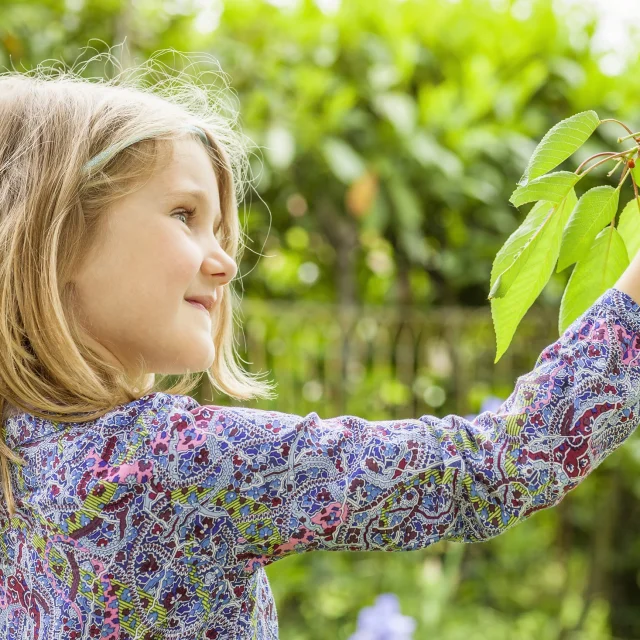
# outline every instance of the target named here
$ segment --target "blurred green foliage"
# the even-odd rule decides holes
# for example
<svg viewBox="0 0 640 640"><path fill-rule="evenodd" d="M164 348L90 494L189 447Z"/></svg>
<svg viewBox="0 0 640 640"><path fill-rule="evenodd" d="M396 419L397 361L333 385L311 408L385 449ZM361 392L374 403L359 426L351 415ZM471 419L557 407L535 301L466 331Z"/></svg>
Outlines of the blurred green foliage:
<svg viewBox="0 0 640 640"><path fill-rule="evenodd" d="M594 108L602 118L617 117L637 130L640 80L637 52L622 75L605 75L590 49L593 21L555 16L549 1L473 0L344 0L336 11L322 10L310 0L288 8L257 0L202 3L191 0L49 0L14 2L0 2L0 66L28 69L50 58L72 64L88 43L100 51L127 41L121 57L124 66L167 48L213 53L229 76L240 110L242 127L264 151L251 158L257 185L240 212L249 240L239 273L256 335L272 321L269 300L293 305L324 303L329 310L359 305L386 305L400 311L416 304L424 310L450 305L486 308L491 265L497 252L525 216L507 202L537 142L554 123L575 113ZM282 640L345 640L355 630L356 613L383 592L397 593L404 613L418 620L417 638L437 637L442 640L581 639L640 638L640 618L637 614L640 550L637 536L640 448L634 437L555 509L539 513L500 538L474 545L441 543L418 553L312 553L283 560L267 568L276 599ZM414 410L413 395L405 391L394 369L379 368L355 390L358 414L370 419L390 419L398 406ZM286 381L311 337L303 335L297 344L284 334L271 350L282 356L271 364L276 381ZM567 171L604 146L612 148L621 130L609 122L566 165ZM570 273L554 274L536 306L556 309ZM308 386L306 392L281 396L279 410L306 413L317 390ZM464 398L464 411L475 410L481 401L479 389L456 375L453 396ZM493 335L487 324L472 329L475 349L484 349L489 369L495 352ZM509 384L532 366L542 346L532 339L528 359L514 361ZM431 412L457 410L441 394L427 397ZM321 416L335 415L338 404L322 398ZM585 189L606 182L604 166L592 179ZM384 401L369 413L367 401L380 394ZM87 73L108 75L108 70L88 67ZM504 397L505 388L481 387ZM177 60L167 52L166 64Z"/></svg>

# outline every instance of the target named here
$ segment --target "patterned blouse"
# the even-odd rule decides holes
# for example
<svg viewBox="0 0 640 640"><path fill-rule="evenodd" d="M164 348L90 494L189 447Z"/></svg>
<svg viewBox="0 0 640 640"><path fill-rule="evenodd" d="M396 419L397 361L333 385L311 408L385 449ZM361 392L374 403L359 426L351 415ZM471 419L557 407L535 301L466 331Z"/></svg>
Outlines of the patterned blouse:
<svg viewBox="0 0 640 640"><path fill-rule="evenodd" d="M114 409L89 426L47 421L20 412L7 420L7 441L27 462L26 467L10 466L18 513L10 520L0 495L0 637L7 640L136 640L277 639L276 605L263 567L288 555L310 551L417 550L443 540L471 543L495 537L541 510L557 504L635 431L638 420L640 385L640 308L629 295L611 287L553 343L543 350L531 372L517 378L513 392L495 412L485 411L471 421L455 415L376 421L349 415L322 419L314 411L302 417L275 411L200 404L191 397L156 392Z"/></svg>

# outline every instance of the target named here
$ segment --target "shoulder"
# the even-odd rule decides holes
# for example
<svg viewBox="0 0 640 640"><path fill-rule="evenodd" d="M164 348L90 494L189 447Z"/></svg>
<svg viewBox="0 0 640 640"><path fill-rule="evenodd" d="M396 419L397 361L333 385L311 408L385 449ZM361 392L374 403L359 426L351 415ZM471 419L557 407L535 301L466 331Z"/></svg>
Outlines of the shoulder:
<svg viewBox="0 0 640 640"><path fill-rule="evenodd" d="M118 484L138 484L148 482L152 476L153 466L151 462L154 447L174 430L174 425L187 424L193 421L193 412L201 405L190 396L154 392L124 405L117 406L94 422L73 425L71 430L64 429L55 436L47 439L58 450L62 438L66 452L58 462L70 461L78 468L84 469L83 479L89 486L102 481Z"/></svg>
<svg viewBox="0 0 640 640"><path fill-rule="evenodd" d="M150 480L154 465L150 463L160 443L173 438L174 431L182 425L187 425L193 422L193 412L202 406L191 396L169 394L162 392L154 392L130 403L118 407L103 416L95 426L94 433L89 437L93 442L93 466L92 471L96 478L113 482L127 482L144 483Z"/></svg>

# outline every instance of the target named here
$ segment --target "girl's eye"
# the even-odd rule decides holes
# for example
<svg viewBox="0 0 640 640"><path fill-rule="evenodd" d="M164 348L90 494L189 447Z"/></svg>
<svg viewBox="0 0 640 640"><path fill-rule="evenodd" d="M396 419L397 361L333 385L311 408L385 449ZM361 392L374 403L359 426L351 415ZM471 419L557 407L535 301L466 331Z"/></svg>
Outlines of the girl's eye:
<svg viewBox="0 0 640 640"><path fill-rule="evenodd" d="M184 223L188 224L194 216L195 214L195 208L191 209L184 208L171 215L178 216L183 216L186 218L186 222Z"/></svg>
<svg viewBox="0 0 640 640"><path fill-rule="evenodd" d="M194 208L188 209L190 208L184 208L177 211L172 214L172 216L182 216L186 219L185 223L189 224L196 215L196 209ZM214 233L215 236L218 236L222 228L221 223L218 228Z"/></svg>

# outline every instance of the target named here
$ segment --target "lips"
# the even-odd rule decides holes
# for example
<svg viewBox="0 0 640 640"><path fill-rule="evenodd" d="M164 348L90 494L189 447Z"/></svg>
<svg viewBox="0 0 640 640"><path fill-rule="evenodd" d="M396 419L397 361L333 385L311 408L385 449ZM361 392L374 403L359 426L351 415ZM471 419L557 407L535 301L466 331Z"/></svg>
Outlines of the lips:
<svg viewBox="0 0 640 640"><path fill-rule="evenodd" d="M209 312L211 311L213 307L217 300L216 291L213 295L193 296L185 300L191 303L196 305L194 306L200 306Z"/></svg>
<svg viewBox="0 0 640 640"><path fill-rule="evenodd" d="M209 312L203 305L197 302L191 300L187 300L188 303L197 308L202 310L208 314Z"/></svg>

